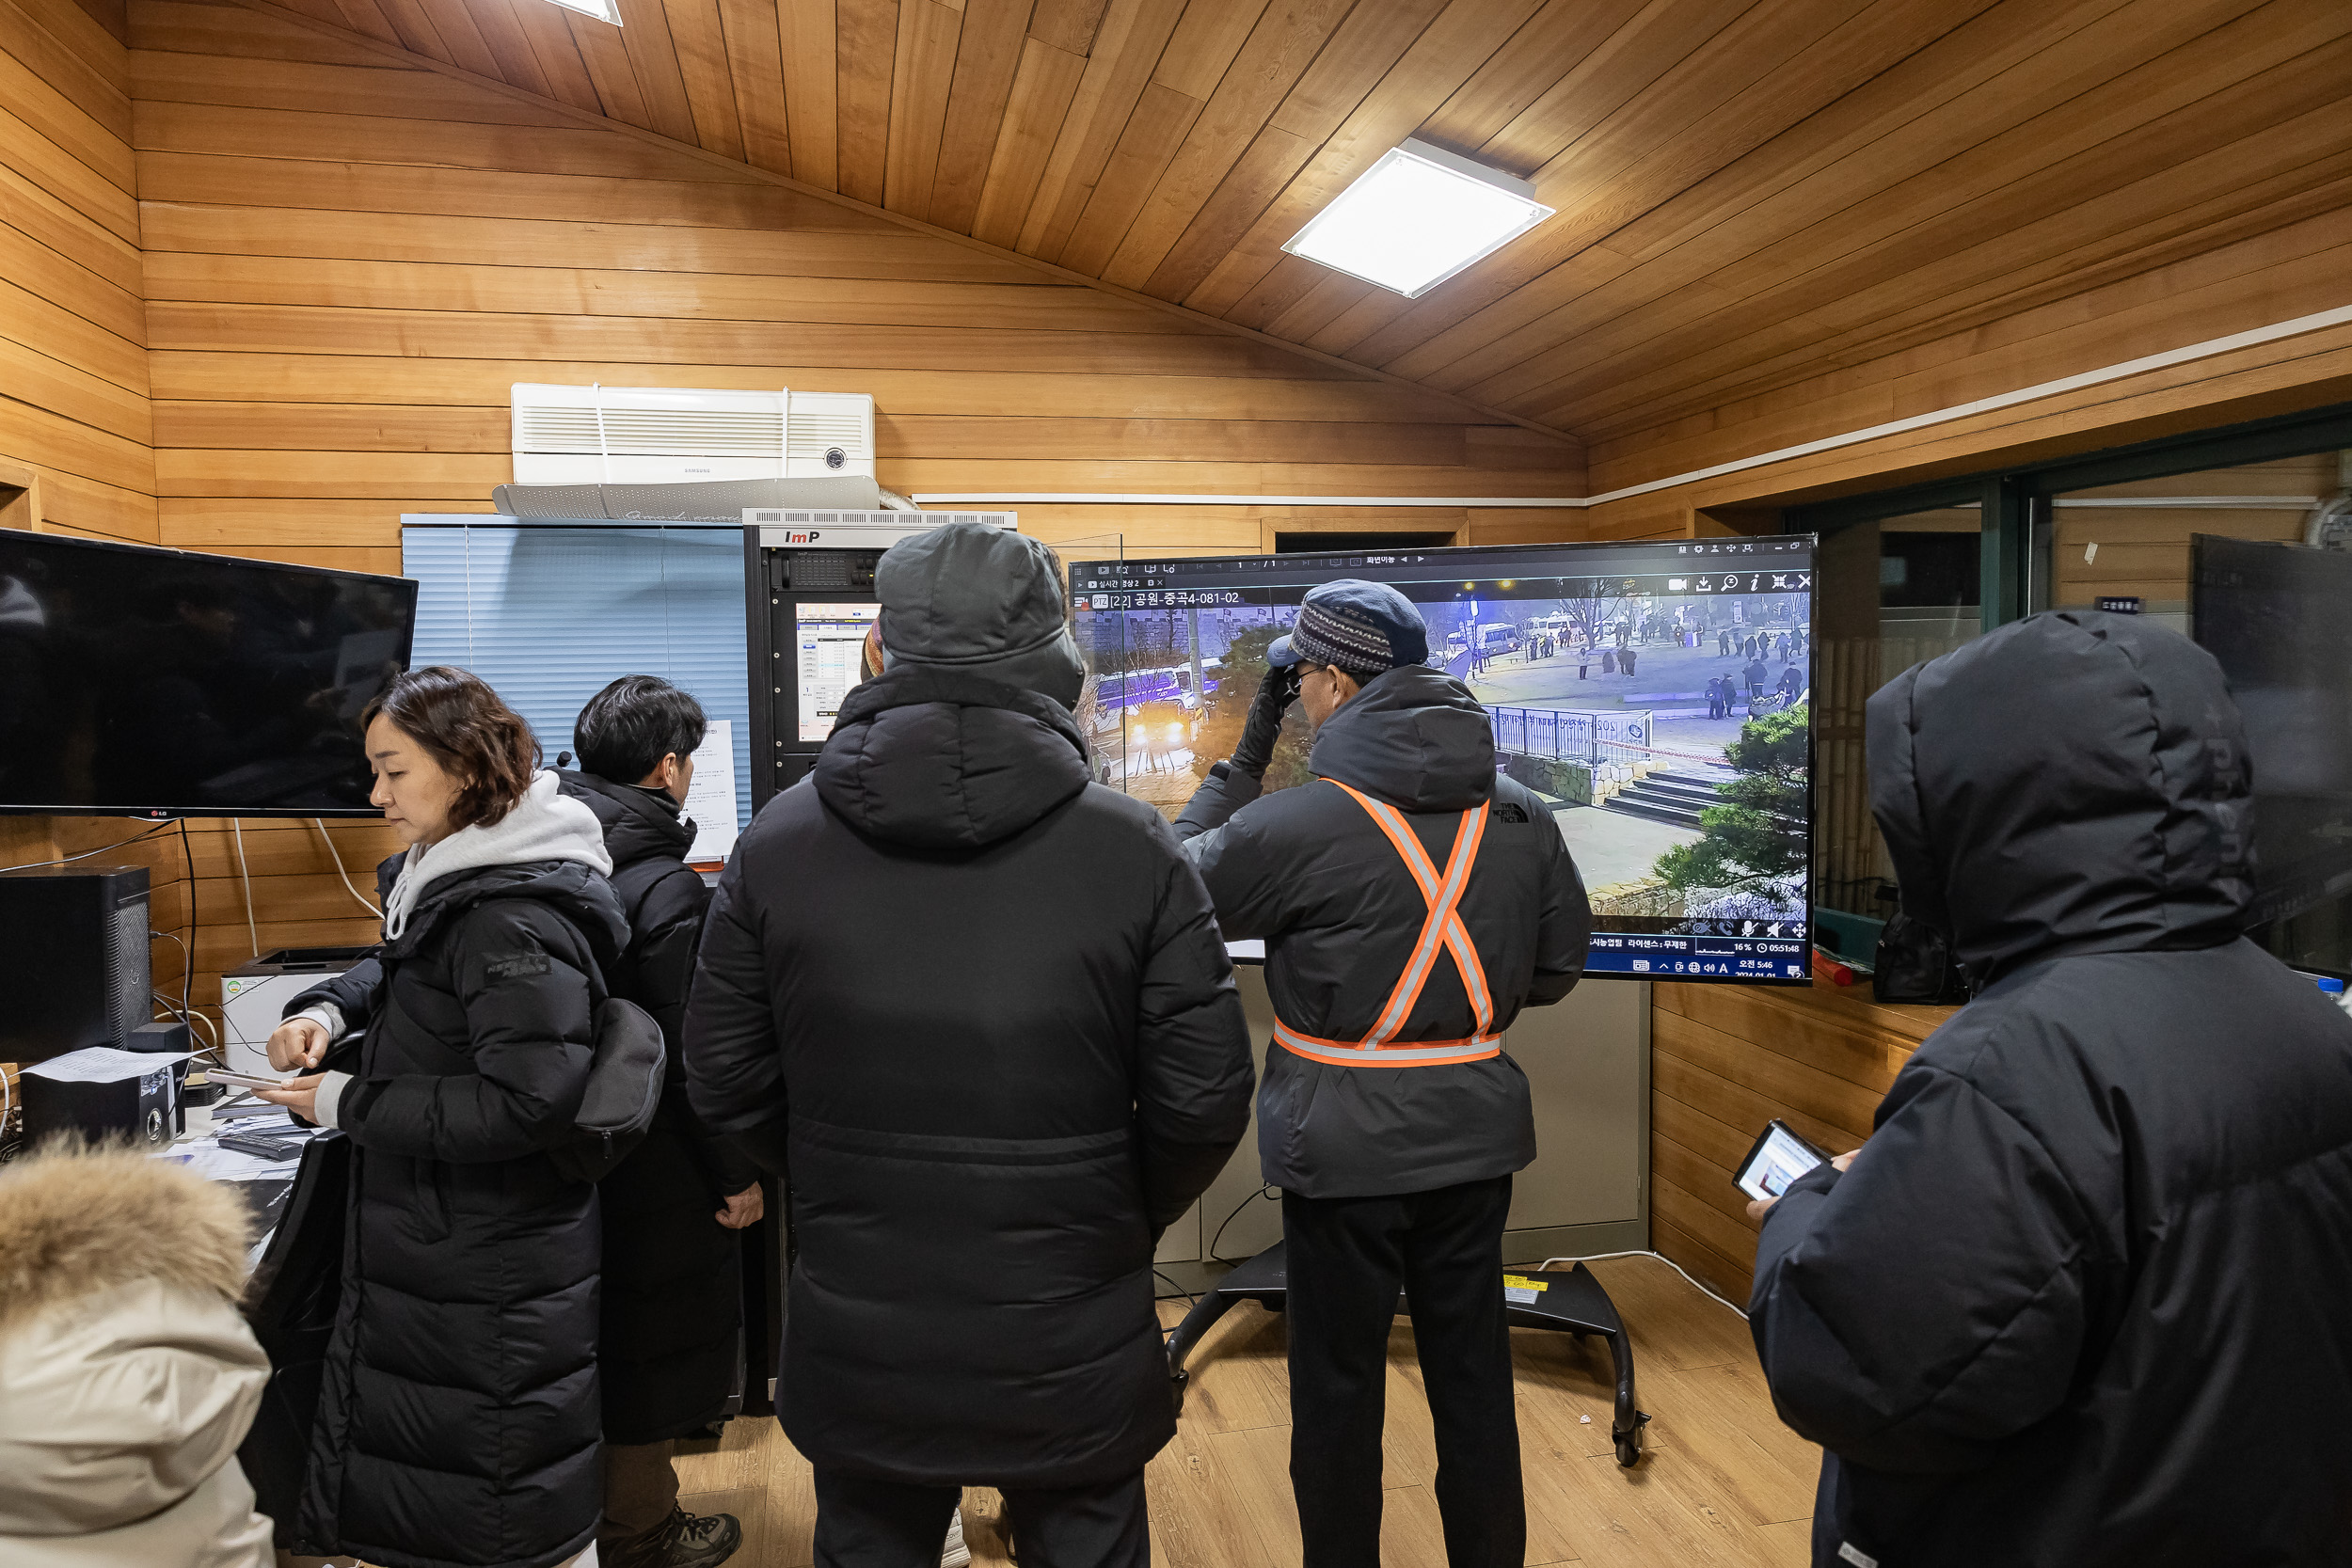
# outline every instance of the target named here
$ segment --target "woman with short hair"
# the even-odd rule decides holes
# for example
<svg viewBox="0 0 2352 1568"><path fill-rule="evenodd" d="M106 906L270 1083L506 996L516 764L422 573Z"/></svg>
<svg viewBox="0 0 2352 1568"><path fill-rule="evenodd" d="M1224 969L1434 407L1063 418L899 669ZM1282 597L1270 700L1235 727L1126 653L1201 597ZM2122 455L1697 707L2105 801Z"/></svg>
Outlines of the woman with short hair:
<svg viewBox="0 0 2352 1568"><path fill-rule="evenodd" d="M592 1544L600 1513L597 1293L600 1249L596 1189L561 1175L548 1152L571 1135L589 1073L605 974L628 938L596 817L561 794L525 721L474 674L437 665L400 675L363 716L375 802L409 847L379 867L385 939L375 957L295 1000L268 1047L278 1069L319 1069L263 1094L353 1140L342 1294L326 1365L295 1538L299 1551L350 1553L382 1568L555 1568Z"/></svg>

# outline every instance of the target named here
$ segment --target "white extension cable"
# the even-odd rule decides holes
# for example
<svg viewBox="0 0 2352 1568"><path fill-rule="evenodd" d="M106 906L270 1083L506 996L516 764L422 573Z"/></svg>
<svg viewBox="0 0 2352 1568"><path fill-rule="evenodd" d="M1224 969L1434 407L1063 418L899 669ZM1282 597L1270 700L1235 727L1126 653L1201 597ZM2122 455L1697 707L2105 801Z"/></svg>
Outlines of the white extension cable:
<svg viewBox="0 0 2352 1568"><path fill-rule="evenodd" d="M1655 1251L1634 1250L1581 1257L1547 1259L1539 1268L1549 1271L1554 1265L1637 1257L1655 1259L1672 1268L1695 1289L1733 1311L1745 1322L1749 1315L1741 1308L1692 1276L1673 1260Z"/></svg>
<svg viewBox="0 0 2352 1568"><path fill-rule="evenodd" d="M353 896L370 914L381 917L382 911L368 899L352 882L322 818L311 818L311 822L320 833L343 884Z"/></svg>
<svg viewBox="0 0 2352 1568"><path fill-rule="evenodd" d="M255 920L250 882L242 839L241 821L231 817L232 832L243 890L245 910L247 917L252 957L259 958L258 927Z"/></svg>

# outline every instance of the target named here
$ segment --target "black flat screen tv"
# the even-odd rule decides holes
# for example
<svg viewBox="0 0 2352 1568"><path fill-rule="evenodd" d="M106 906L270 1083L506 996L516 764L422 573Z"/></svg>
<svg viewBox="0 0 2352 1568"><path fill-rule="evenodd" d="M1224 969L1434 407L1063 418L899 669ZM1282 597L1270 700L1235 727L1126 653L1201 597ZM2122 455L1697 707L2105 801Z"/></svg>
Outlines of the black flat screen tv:
<svg viewBox="0 0 2352 1568"><path fill-rule="evenodd" d="M406 579L13 531L0 531L0 811L75 815L317 816L374 815L358 721L362 709L409 659L417 586Z"/></svg>
<svg viewBox="0 0 2352 1568"><path fill-rule="evenodd" d="M1813 538L1809 535L1693 541L1643 541L1073 563L1070 578L1077 636L1090 673L1078 715L1093 740L1100 778L1175 816L1214 762L1229 755L1264 672L1266 645L1288 629L1308 589L1341 577L1389 581L1418 605L1429 627L1430 663L1462 679L1489 712L1499 768L1544 796L1579 865L1596 909L1589 974L1641 979L1808 984ZM1266 777L1270 789L1306 782L1311 736L1295 706Z"/></svg>
<svg viewBox="0 0 2352 1568"><path fill-rule="evenodd" d="M2252 937L2284 961L2309 971L2352 980L2352 554L2277 543L2197 534L2192 540L2191 632L2221 665L2242 713L2252 765L2255 868Z"/></svg>

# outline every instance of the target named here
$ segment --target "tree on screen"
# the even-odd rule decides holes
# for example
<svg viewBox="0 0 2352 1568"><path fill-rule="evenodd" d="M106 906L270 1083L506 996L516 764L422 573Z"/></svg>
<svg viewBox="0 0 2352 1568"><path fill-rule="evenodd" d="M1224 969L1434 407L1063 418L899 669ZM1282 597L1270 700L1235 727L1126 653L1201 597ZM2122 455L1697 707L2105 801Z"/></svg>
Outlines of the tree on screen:
<svg viewBox="0 0 2352 1568"><path fill-rule="evenodd" d="M1669 847L1656 862L1656 873L1673 887L1749 890L1804 876L1808 863L1807 787L1809 739L1808 707L1802 705L1746 721L1739 739L1726 748L1725 758L1737 776L1717 788L1722 803L1705 808L1700 816L1702 838L1692 844Z"/></svg>
<svg viewBox="0 0 2352 1568"><path fill-rule="evenodd" d="M1286 626L1271 625L1248 627L1235 635L1223 655L1217 690L1201 716L1193 748L1193 772L1204 780L1212 764L1229 757L1241 736L1246 719L1267 671L1266 652L1271 643L1289 629ZM1295 703L1286 716L1263 785L1269 791L1304 784L1309 777L1305 761L1311 740L1302 709Z"/></svg>

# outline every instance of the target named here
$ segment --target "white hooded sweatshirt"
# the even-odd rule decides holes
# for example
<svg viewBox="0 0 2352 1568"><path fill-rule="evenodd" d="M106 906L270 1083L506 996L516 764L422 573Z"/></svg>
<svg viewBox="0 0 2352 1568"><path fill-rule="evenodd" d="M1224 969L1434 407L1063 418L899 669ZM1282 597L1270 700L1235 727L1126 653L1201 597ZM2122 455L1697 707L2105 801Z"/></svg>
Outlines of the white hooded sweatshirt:
<svg viewBox="0 0 2352 1568"><path fill-rule="evenodd" d="M586 864L605 876L612 869L597 817L582 801L562 795L558 774L542 769L515 806L494 824L474 824L429 846L412 847L385 902L383 932L386 942L403 935L425 889L457 873L491 866L569 861ZM317 1088L314 1117L321 1126L335 1127L340 1098L353 1075L330 1070ZM298 1015L318 1021L335 1040L346 1034L348 1022L332 1004L321 1004Z"/></svg>

